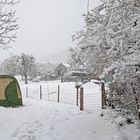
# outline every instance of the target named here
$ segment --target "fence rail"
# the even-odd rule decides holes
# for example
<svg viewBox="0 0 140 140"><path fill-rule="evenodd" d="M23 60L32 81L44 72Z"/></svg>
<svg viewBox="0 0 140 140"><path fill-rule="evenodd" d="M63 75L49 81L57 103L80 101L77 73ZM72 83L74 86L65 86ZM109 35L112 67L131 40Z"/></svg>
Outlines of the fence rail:
<svg viewBox="0 0 140 140"><path fill-rule="evenodd" d="M42 85L32 86L29 85L25 87L22 87L22 92L24 93L24 97L29 98L43 100L45 100L53 102L64 102L70 104L76 105L79 106L80 110L83 110L92 109L96 107L103 108L104 102L103 92L101 89L103 89L103 86L100 90L101 91L96 91L99 93L95 94L94 91L82 88L76 89L75 87L71 88L66 88L65 86L61 85L51 86L50 84L49 87L46 83L46 85Z"/></svg>

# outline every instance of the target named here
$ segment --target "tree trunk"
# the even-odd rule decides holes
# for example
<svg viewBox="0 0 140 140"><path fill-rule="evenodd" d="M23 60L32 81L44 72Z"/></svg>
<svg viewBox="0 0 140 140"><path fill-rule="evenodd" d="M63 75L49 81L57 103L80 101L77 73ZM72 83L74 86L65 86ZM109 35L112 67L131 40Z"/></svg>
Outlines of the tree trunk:
<svg viewBox="0 0 140 140"><path fill-rule="evenodd" d="M140 108L138 100L138 98L135 88L133 84L131 84L132 89L134 94L136 106L137 115L137 119L140 120Z"/></svg>
<svg viewBox="0 0 140 140"><path fill-rule="evenodd" d="M24 75L25 79L25 84L28 84L27 75L26 74Z"/></svg>

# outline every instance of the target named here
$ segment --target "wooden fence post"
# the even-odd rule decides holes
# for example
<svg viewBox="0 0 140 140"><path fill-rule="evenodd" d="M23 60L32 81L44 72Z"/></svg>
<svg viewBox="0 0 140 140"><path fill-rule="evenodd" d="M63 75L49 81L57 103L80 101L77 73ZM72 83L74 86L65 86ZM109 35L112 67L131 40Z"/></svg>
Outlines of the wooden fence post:
<svg viewBox="0 0 140 140"><path fill-rule="evenodd" d="M57 100L59 103L60 99L60 85L58 85L58 100Z"/></svg>
<svg viewBox="0 0 140 140"><path fill-rule="evenodd" d="M79 89L78 91L79 87L76 87L76 104L78 107L78 93Z"/></svg>
<svg viewBox="0 0 140 140"><path fill-rule="evenodd" d="M28 87L26 85L26 98L28 98Z"/></svg>
<svg viewBox="0 0 140 140"><path fill-rule="evenodd" d="M83 111L84 109L84 90L82 86L80 89L80 110Z"/></svg>
<svg viewBox="0 0 140 140"><path fill-rule="evenodd" d="M140 121L140 109L138 110L138 121ZM139 122L140 123L140 122Z"/></svg>
<svg viewBox="0 0 140 140"><path fill-rule="evenodd" d="M47 85L47 89L48 97L48 102L49 100L49 87Z"/></svg>
<svg viewBox="0 0 140 140"><path fill-rule="evenodd" d="M42 86L40 84L40 101L42 98Z"/></svg>
<svg viewBox="0 0 140 140"><path fill-rule="evenodd" d="M103 82L101 85L101 106L103 110L104 108L104 107L106 104L105 89L105 86Z"/></svg>

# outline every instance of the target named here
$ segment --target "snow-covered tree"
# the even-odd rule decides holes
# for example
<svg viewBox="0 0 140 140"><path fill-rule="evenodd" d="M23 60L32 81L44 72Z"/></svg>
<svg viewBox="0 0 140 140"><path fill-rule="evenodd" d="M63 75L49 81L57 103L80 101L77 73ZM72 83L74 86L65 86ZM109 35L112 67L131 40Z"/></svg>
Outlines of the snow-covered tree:
<svg viewBox="0 0 140 140"><path fill-rule="evenodd" d="M140 94L139 90L140 56L140 0L102 0L102 4L90 11L85 16L85 20L86 26L81 31L76 33L72 38L77 41L78 46L83 49L83 53L79 53L84 55L87 63L83 63L88 66L88 69L93 69L94 73L102 74L98 71L103 71L103 74L99 77L103 77L112 71L113 80L110 86L111 92L114 94L113 98L116 107L117 106L120 108L126 109L132 113L138 112L140 104L140 98L139 100ZM128 103L130 103L129 108Z"/></svg>
<svg viewBox="0 0 140 140"><path fill-rule="evenodd" d="M84 68L84 62L83 51L79 48L71 48L69 49L70 53L69 63L73 71L74 70L78 70L82 68Z"/></svg>
<svg viewBox="0 0 140 140"><path fill-rule="evenodd" d="M40 63L40 62L36 64L37 66L38 76L42 77L41 78L41 80L49 80L49 76L54 75L55 71L54 73L56 67L57 67L58 64L51 63L47 62L49 63Z"/></svg>
<svg viewBox="0 0 140 140"><path fill-rule="evenodd" d="M9 43L13 42L14 40L15 42L16 36L15 32L18 28L17 19L15 16L16 10L14 10L13 11L12 6L14 6L16 3L18 3L13 0L0 0L0 47L5 49L9 47Z"/></svg>
<svg viewBox="0 0 140 140"><path fill-rule="evenodd" d="M18 74L18 69L20 64L19 63L19 56L15 55L11 55L10 57L5 60L4 61L2 64L1 70L2 68L1 72L2 70L2 74L3 73L15 76L16 75Z"/></svg>
<svg viewBox="0 0 140 140"><path fill-rule="evenodd" d="M81 50L76 53L79 54L80 54L81 59L84 64L84 67L91 73L94 78L98 78L103 71L104 67L109 64L109 59L107 55L107 51L109 47L105 38L105 36L104 29L105 31L104 25L104 21L103 15L100 14L100 12L104 7L104 5L101 5L90 12L89 11L87 15L84 15L85 19L86 27L84 27L81 31L77 32L73 35L73 40L75 41L76 39L78 47L82 49L78 49L76 50Z"/></svg>
<svg viewBox="0 0 140 140"><path fill-rule="evenodd" d="M104 3L104 4L107 8L106 9L106 19L108 19L106 23L106 39L110 47L108 54L112 60L111 65L118 64L115 69L114 77L114 81L112 83L110 87L114 87L112 91L115 95L115 100L119 98L120 99L117 103L117 105L121 108L123 108L131 111L132 112L138 112L139 110L139 105L140 101L139 97L140 93L138 89L139 89L139 85L140 59L140 9L140 2L136 0L127 0L129 1L121 0L122 1L116 0L112 0L114 1L109 1ZM110 67L108 69L113 70Z"/></svg>
<svg viewBox="0 0 140 140"><path fill-rule="evenodd" d="M25 83L26 84L28 84L28 76L30 76L30 78L36 77L37 72L35 63L35 59L32 55L24 54L25 53L21 54L20 59L21 63L21 67L20 71L22 75L23 77L24 75Z"/></svg>

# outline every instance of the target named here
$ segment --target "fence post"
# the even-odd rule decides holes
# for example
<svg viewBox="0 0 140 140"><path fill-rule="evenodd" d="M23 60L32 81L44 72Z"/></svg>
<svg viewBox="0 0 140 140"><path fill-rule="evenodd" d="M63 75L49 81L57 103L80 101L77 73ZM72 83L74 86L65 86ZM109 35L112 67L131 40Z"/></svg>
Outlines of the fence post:
<svg viewBox="0 0 140 140"><path fill-rule="evenodd" d="M26 85L26 98L28 98L28 87Z"/></svg>
<svg viewBox="0 0 140 140"><path fill-rule="evenodd" d="M140 121L140 109L138 110L138 121ZM140 122L139 122L140 123Z"/></svg>
<svg viewBox="0 0 140 140"><path fill-rule="evenodd" d="M40 84L40 101L42 98L42 86Z"/></svg>
<svg viewBox="0 0 140 140"><path fill-rule="evenodd" d="M60 99L60 85L58 85L58 100L57 100L59 103Z"/></svg>
<svg viewBox="0 0 140 140"><path fill-rule="evenodd" d="M76 89L76 104L78 107L78 91L79 87L76 87L77 91Z"/></svg>
<svg viewBox="0 0 140 140"><path fill-rule="evenodd" d="M49 100L49 87L47 85L47 89L48 97L48 102Z"/></svg>
<svg viewBox="0 0 140 140"><path fill-rule="evenodd" d="M106 104L105 89L105 86L103 82L101 85L101 106L103 110L104 108L104 107Z"/></svg>
<svg viewBox="0 0 140 140"><path fill-rule="evenodd" d="M83 111L84 109L84 90L82 86L80 89L80 110Z"/></svg>

